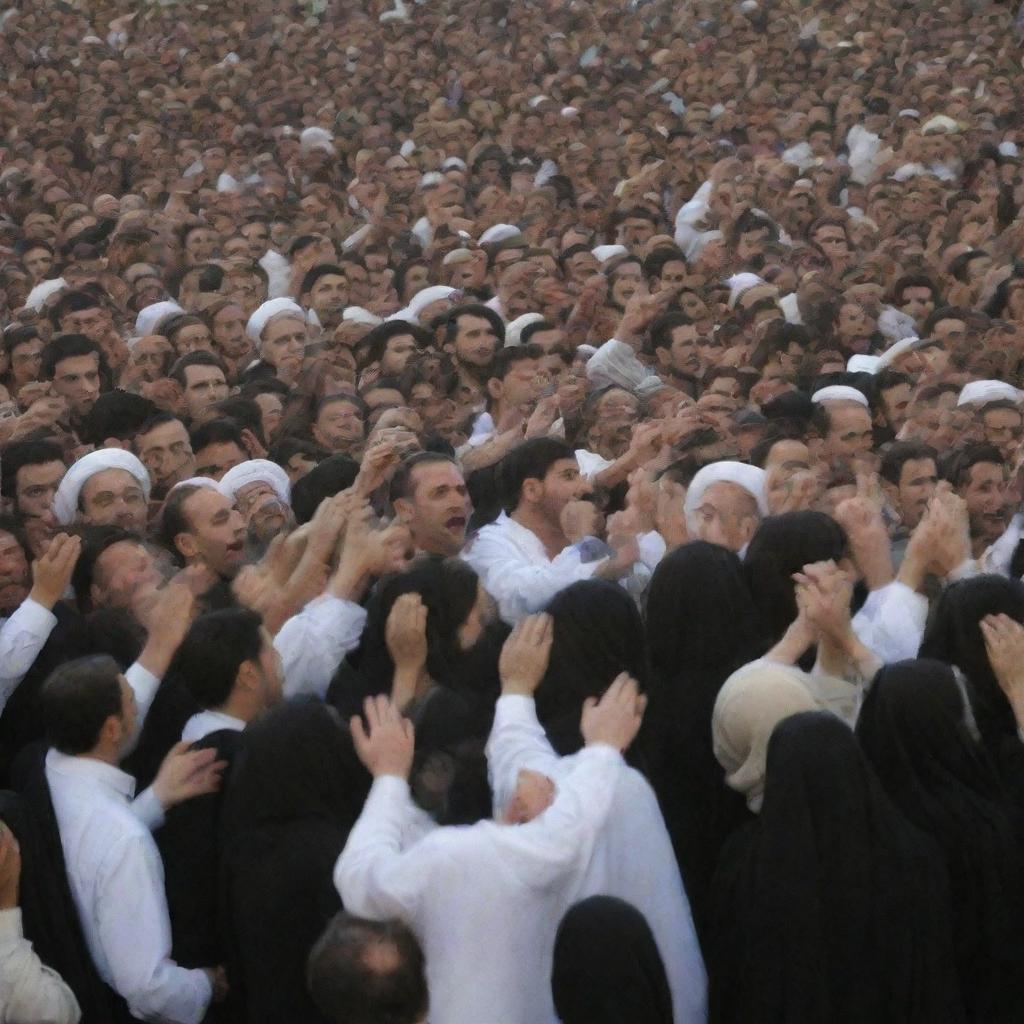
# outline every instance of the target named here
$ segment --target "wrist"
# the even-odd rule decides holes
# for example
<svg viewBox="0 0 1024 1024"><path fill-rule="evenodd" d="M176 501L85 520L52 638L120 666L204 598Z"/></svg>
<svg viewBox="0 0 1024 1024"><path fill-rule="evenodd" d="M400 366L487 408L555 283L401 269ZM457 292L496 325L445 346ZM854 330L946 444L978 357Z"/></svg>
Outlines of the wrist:
<svg viewBox="0 0 1024 1024"><path fill-rule="evenodd" d="M55 595L37 587L33 586L29 593L28 598L46 609L51 611L56 602L59 598L59 595Z"/></svg>
<svg viewBox="0 0 1024 1024"><path fill-rule="evenodd" d="M512 678L505 679L503 678L501 682L501 691L503 696L515 695L533 698L538 682Z"/></svg>
<svg viewBox="0 0 1024 1024"><path fill-rule="evenodd" d="M369 584L371 574L368 567L364 563L346 564L344 557L330 585L330 591L333 596L354 602L358 602L362 597Z"/></svg>

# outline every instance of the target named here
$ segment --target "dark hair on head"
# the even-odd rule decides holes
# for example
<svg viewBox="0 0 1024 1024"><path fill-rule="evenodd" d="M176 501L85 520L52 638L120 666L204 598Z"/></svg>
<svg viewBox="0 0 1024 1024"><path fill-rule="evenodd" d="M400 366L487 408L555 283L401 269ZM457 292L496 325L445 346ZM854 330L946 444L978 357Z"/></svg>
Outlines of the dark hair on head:
<svg viewBox="0 0 1024 1024"><path fill-rule="evenodd" d="M540 320L528 324L520 331L520 345L528 345L535 334L559 329L558 325L548 320ZM553 350L549 352L541 354L553 354ZM570 364L572 360L570 357Z"/></svg>
<svg viewBox="0 0 1024 1024"><path fill-rule="evenodd" d="M144 541L138 535L113 524L98 526L86 526L81 534L82 543L80 554L72 573L71 583L80 612L86 613L92 610L91 587L95 578L96 564L105 551L116 544L126 542L144 546Z"/></svg>
<svg viewBox="0 0 1024 1024"><path fill-rule="evenodd" d="M79 289L65 291L57 300L50 309L49 315L51 322L55 328L59 329L63 318L69 314L95 308L107 309L108 305L98 288L83 287Z"/></svg>
<svg viewBox="0 0 1024 1024"><path fill-rule="evenodd" d="M240 429L251 431L261 445L265 445L267 440L264 435L262 419L262 411L256 400L238 395L233 395L215 402L211 407L218 419L224 419L236 423Z"/></svg>
<svg viewBox="0 0 1024 1024"><path fill-rule="evenodd" d="M262 622L260 615L246 608L237 607L208 612L194 620L174 656L170 670L181 679L198 704L205 709L220 707L230 698L241 665L247 661L258 662L263 647Z"/></svg>
<svg viewBox="0 0 1024 1024"><path fill-rule="evenodd" d="M96 746L104 723L112 716L122 717L122 694L119 678L121 671L114 659L107 655L93 655L66 662L53 671L43 684L40 695L43 718L48 742L61 753L73 756L86 753Z"/></svg>
<svg viewBox="0 0 1024 1024"><path fill-rule="evenodd" d="M402 336L411 336L420 350L424 349L433 344L433 338L430 332L407 321L399 320L391 320L373 327L359 342L367 348L367 358L369 362L379 362L383 356L391 339Z"/></svg>
<svg viewBox="0 0 1024 1024"><path fill-rule="evenodd" d="M176 422L185 425L180 417L171 412L165 411L159 411L154 414L141 425L136 432L135 436L137 438L147 434L161 426Z"/></svg>
<svg viewBox="0 0 1024 1024"><path fill-rule="evenodd" d="M33 340L38 339L43 340L38 328L33 325L23 325L25 326L10 327L3 332L2 339L3 351L10 356L16 348Z"/></svg>
<svg viewBox="0 0 1024 1024"><path fill-rule="evenodd" d="M268 459L276 463L287 470L289 461L298 454L318 463L326 459L329 453L312 442L293 436L285 436L276 440L268 451Z"/></svg>
<svg viewBox="0 0 1024 1024"><path fill-rule="evenodd" d="M933 303L938 304L941 298L939 287L928 275L915 273L902 276L894 283L891 294L898 305L902 300L902 293L908 288L926 288L930 290Z"/></svg>
<svg viewBox="0 0 1024 1024"><path fill-rule="evenodd" d="M938 457L936 450L931 446L917 440L895 441L885 451L882 457L879 472L883 480L898 487L904 465L909 461L929 459L937 463Z"/></svg>
<svg viewBox="0 0 1024 1024"><path fill-rule="evenodd" d="M334 917L309 954L306 979L310 997L331 1024L417 1024L426 1017L429 1001L423 953L413 933L400 921L367 922L342 912ZM374 954L387 951L396 955L383 957Z"/></svg>
<svg viewBox="0 0 1024 1024"><path fill-rule="evenodd" d="M524 441L505 456L498 465L497 477L505 511L510 513L517 507L521 499L523 485L527 479L543 480L553 465L561 460L574 460L575 456L572 448L564 442L553 438L541 437Z"/></svg>
<svg viewBox="0 0 1024 1024"><path fill-rule="evenodd" d="M43 349L41 360L40 379L45 381L54 379L58 364L65 360L94 354L97 355L102 388L109 385L109 369L104 355L99 345L84 335L78 334L64 334L56 337Z"/></svg>
<svg viewBox="0 0 1024 1024"><path fill-rule="evenodd" d="M405 289L406 279L412 270L419 267L430 269L430 262L421 256L417 256L404 260L395 270L394 287L399 300L405 302Z"/></svg>
<svg viewBox="0 0 1024 1024"><path fill-rule="evenodd" d="M210 444L235 443L243 452L247 452L242 434L242 428L233 420L222 418L217 418L209 421L194 429L190 434L190 442L193 452L197 453Z"/></svg>
<svg viewBox="0 0 1024 1024"><path fill-rule="evenodd" d="M660 315L651 322L648 329L648 335L650 351L671 347L673 333L677 327L694 325L694 321L687 314L680 311L674 311Z"/></svg>
<svg viewBox="0 0 1024 1024"><path fill-rule="evenodd" d="M209 351L203 350L198 350L182 356L174 362L169 372L169 377L177 382L184 390L187 386L185 370L191 366L211 366L219 368L222 372L226 381L229 376L225 365L221 359Z"/></svg>
<svg viewBox="0 0 1024 1024"><path fill-rule="evenodd" d="M359 471L359 463L347 455L337 454L326 458L296 482L292 489L291 505L297 521L300 525L310 521L322 502L352 486Z"/></svg>
<svg viewBox="0 0 1024 1024"><path fill-rule="evenodd" d="M22 524L18 517L5 513L0 513L0 532L10 534L20 546L27 562L31 564L32 558L31 547L24 532Z"/></svg>
<svg viewBox="0 0 1024 1024"><path fill-rule="evenodd" d="M488 378L503 381L508 374L515 365L522 362L539 360L544 357L544 350L537 344L522 344L517 346L510 346L499 349L491 363L488 372Z"/></svg>
<svg viewBox="0 0 1024 1024"><path fill-rule="evenodd" d="M442 463L447 463L459 468L455 459L443 453L432 451L419 451L402 460L391 481L389 492L389 498L392 503L399 499L404 499L412 496L413 488L412 473L418 466Z"/></svg>
<svg viewBox="0 0 1024 1024"><path fill-rule="evenodd" d="M971 312L961 307L949 306L942 306L935 309L927 318L921 328L920 337L925 338L930 337L938 323L944 320L956 319L968 323L971 319Z"/></svg>
<svg viewBox="0 0 1024 1024"><path fill-rule="evenodd" d="M204 489L201 485L187 484L172 489L165 502L161 513L160 524L157 539L162 546L169 551L178 564L184 564L184 560L176 544L176 539L179 534L192 532L192 525L183 507L189 498Z"/></svg>
<svg viewBox="0 0 1024 1024"><path fill-rule="evenodd" d="M241 386L238 393L242 398L254 399L263 394L270 394L285 398L291 393L291 388L283 381L275 377L265 377L249 381Z"/></svg>
<svg viewBox="0 0 1024 1024"><path fill-rule="evenodd" d="M1020 405L1010 399L997 399L986 403L978 409L978 416L983 419L986 414L990 411L1001 410L1011 410L1024 418Z"/></svg>
<svg viewBox="0 0 1024 1024"><path fill-rule="evenodd" d="M0 495L16 502L16 490L17 474L22 468L56 462L65 463L63 448L53 440L33 440L15 441L5 446L0 463Z"/></svg>
<svg viewBox="0 0 1024 1024"><path fill-rule="evenodd" d="M977 442L961 448L954 449L944 455L939 464L939 475L957 490L969 483L972 468L977 464L989 463L1004 467L1005 461L999 449L993 444L986 442Z"/></svg>
<svg viewBox="0 0 1024 1024"><path fill-rule="evenodd" d="M781 442L790 441L804 443L804 435L798 425L790 420L770 422L769 431L751 450L750 455L751 464L760 468L764 468L773 448Z"/></svg>
<svg viewBox="0 0 1024 1024"><path fill-rule="evenodd" d="M443 314L438 326L444 326L444 343L450 343L454 342L458 333L458 320L464 316L472 316L485 319L489 322L500 345L505 333L505 326L500 316L494 311L485 305L477 303L470 303L453 307Z"/></svg>
<svg viewBox="0 0 1024 1024"><path fill-rule="evenodd" d="M914 381L908 374L890 367L885 367L874 376L873 383L873 388L876 400L880 400L883 393L900 385L908 385L913 386Z"/></svg>
<svg viewBox="0 0 1024 1024"><path fill-rule="evenodd" d="M100 394L84 419L80 435L84 442L102 447L109 437L125 442L133 440L141 426L152 418L158 407L153 402L139 395L119 390L114 390Z"/></svg>
<svg viewBox="0 0 1024 1024"><path fill-rule="evenodd" d="M345 270L340 266L334 263L320 263L315 265L304 275L299 292L300 296L309 293L319 280L322 277L330 275L345 277Z"/></svg>
<svg viewBox="0 0 1024 1024"><path fill-rule="evenodd" d="M642 267L643 276L648 280L661 277L665 266L672 262L679 262L688 265L684 254L679 248L658 248L645 258Z"/></svg>

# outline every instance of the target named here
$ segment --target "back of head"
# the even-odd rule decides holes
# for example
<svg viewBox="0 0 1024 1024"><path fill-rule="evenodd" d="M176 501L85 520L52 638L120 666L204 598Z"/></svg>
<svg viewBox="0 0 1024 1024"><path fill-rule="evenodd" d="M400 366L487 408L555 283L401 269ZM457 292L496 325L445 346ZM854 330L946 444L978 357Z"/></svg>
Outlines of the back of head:
<svg viewBox="0 0 1024 1024"><path fill-rule="evenodd" d="M350 457L343 455L333 455L321 462L297 481L292 489L292 507L298 523L303 524L311 520L321 502L351 487L359 471L359 464Z"/></svg>
<svg viewBox="0 0 1024 1024"><path fill-rule="evenodd" d="M556 1010L563 1024L609 1024L628 1021L632 1024L670 1024L673 1020L672 996L663 962L649 924L640 911L625 901L611 896L592 896L573 906L560 923L555 940L552 975L552 993Z"/></svg>
<svg viewBox="0 0 1024 1024"><path fill-rule="evenodd" d="M202 708L217 708L229 699L241 665L247 661L258 662L263 644L260 616L246 608L236 607L209 612L195 619L174 656L172 669Z"/></svg>
<svg viewBox="0 0 1024 1024"><path fill-rule="evenodd" d="M41 692L43 716L48 742L64 755L79 755L95 749L103 725L109 717L122 715L122 693L120 683L120 669L112 657L100 655L76 659L59 666L45 681Z"/></svg>
<svg viewBox="0 0 1024 1024"><path fill-rule="evenodd" d="M333 919L310 953L307 968L307 986L316 1006L332 1024L420 1024L425 1021L428 1007L428 994L423 953L414 935L405 925L397 921L371 922L341 912Z"/></svg>

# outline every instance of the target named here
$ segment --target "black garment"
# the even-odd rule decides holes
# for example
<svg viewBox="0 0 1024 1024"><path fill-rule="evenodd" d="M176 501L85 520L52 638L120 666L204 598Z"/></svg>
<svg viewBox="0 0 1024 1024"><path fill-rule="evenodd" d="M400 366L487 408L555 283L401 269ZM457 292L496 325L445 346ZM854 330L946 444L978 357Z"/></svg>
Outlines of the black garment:
<svg viewBox="0 0 1024 1024"><path fill-rule="evenodd" d="M620 673L628 672L646 692L649 676L643 623L633 600L620 586L601 580L578 581L563 590L551 600L546 610L553 620L553 639L548 668L536 691L537 714L553 747L561 756L573 754L584 745L579 726L584 701L589 697L600 697Z"/></svg>
<svg viewBox="0 0 1024 1024"><path fill-rule="evenodd" d="M966 731L964 702L951 668L935 660L903 661L883 668L875 679L861 712L856 729L862 748L894 802L911 822L932 836L945 854L950 882L959 977L969 1020L982 1024L1007 1024L1019 1020L1024 1002L1024 975L1019 968L1024 959L1024 861L1015 825L1014 812L985 753Z"/></svg>
<svg viewBox="0 0 1024 1024"><path fill-rule="evenodd" d="M777 726L768 747L764 805L758 819L731 839L724 851L714 882L715 931L709 957L711 1021L720 1024L942 1024L964 1021L953 956L948 882L941 855L932 840L907 822L890 801L860 751L851 730L827 711L794 715Z"/></svg>
<svg viewBox="0 0 1024 1024"><path fill-rule="evenodd" d="M324 1021L305 991L305 966L310 948L341 904L332 880L334 865L365 800L371 783L336 715L319 701L296 701L281 705L248 726L227 787L222 812L222 887L232 1000L246 1024L320 1024Z"/></svg>
<svg viewBox="0 0 1024 1024"><path fill-rule="evenodd" d="M651 930L643 914L627 902L610 896L594 896L572 906L558 927L553 958L552 991L556 1010L563 1024L673 1024L672 998L663 963Z"/></svg>
<svg viewBox="0 0 1024 1024"><path fill-rule="evenodd" d="M760 624L738 556L726 549L706 542L693 542L671 552L655 570L648 596L646 626L652 673L650 700L642 736L645 763L670 834L700 939L705 939L708 925L707 902L712 875L724 840L750 816L743 796L725 786L723 770L714 756L711 725L713 707L722 684L735 669L763 654L767 646L761 635Z"/></svg>
<svg viewBox="0 0 1024 1024"><path fill-rule="evenodd" d="M126 1024L133 1020L123 999L102 981L92 961L70 889L57 822L45 773L46 746L39 742L23 749L13 767L12 773L18 793L0 793L0 818L11 828L19 842L22 860L20 892L24 934L32 943L42 962L57 972L74 993L82 1012L81 1024Z"/></svg>
<svg viewBox="0 0 1024 1024"><path fill-rule="evenodd" d="M995 765L1003 783L1019 809L1024 811L1024 747L1019 738L1013 712L992 671L979 624L987 615L1003 613L1024 624L1024 583L990 574L954 583L944 591L931 614L919 652L919 657L937 659L959 669L964 674L972 714L983 743Z"/></svg>
<svg viewBox="0 0 1024 1024"><path fill-rule="evenodd" d="M154 834L164 865L165 887L172 934L172 957L180 965L188 968L213 966L224 962L226 953L219 927L219 906L220 819L224 790L220 790L187 801L172 808L167 814L163 826ZM244 736L242 732L225 729L210 734L192 745L193 750L215 748L217 753L216 759L229 762L223 776L227 778Z"/></svg>

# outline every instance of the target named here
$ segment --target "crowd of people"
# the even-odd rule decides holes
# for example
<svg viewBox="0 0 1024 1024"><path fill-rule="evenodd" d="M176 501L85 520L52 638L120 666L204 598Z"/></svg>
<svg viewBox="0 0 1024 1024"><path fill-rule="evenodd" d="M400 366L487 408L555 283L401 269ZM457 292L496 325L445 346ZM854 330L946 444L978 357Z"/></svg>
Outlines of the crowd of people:
<svg viewBox="0 0 1024 1024"><path fill-rule="evenodd" d="M1024 1006L1024 148L1021 34L1009 5L972 0L691 0L329 0L119 4L111 0L13 0L0 19L0 611L0 1022L112 1024L129 1021L325 1024L1011 1024Z"/></svg>

